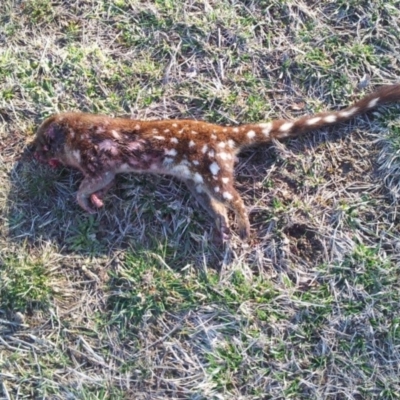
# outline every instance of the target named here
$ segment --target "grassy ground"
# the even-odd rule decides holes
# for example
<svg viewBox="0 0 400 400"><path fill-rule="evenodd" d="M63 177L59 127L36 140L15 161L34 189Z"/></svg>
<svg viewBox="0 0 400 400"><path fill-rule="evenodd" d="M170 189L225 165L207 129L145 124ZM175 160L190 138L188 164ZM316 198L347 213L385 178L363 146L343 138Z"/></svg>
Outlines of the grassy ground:
<svg viewBox="0 0 400 400"><path fill-rule="evenodd" d="M347 124L300 138L244 152L237 167L237 186L251 214L252 238L247 247L234 238L235 249L230 259L212 242L213 224L180 183L163 177L122 176L107 198L105 209L94 216L85 215L73 199L81 176L72 170L51 170L20 156L38 124L50 114L65 110L81 110L146 119L189 118L232 124L298 116L328 109L339 109L378 85L397 82L400 69L400 0L266 0L147 0L25 0L3 0L0 5L0 399L400 399L400 220L398 202L400 191L400 105L392 105Z"/></svg>

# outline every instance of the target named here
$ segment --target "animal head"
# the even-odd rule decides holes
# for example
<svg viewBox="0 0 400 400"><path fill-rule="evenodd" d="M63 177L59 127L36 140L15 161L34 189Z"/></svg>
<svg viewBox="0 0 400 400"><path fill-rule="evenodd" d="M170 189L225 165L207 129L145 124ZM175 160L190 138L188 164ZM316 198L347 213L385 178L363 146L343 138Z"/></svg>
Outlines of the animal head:
<svg viewBox="0 0 400 400"><path fill-rule="evenodd" d="M37 161L48 164L54 168L60 165L60 161L58 156L64 144L66 137L64 129L55 121L55 115L45 120L39 128L33 141L34 157Z"/></svg>

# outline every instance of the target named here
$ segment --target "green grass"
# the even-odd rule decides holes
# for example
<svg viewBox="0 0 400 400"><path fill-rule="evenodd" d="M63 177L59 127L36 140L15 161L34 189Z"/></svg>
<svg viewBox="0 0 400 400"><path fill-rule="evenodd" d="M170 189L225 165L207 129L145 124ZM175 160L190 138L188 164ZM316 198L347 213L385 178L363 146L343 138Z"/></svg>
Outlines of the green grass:
<svg viewBox="0 0 400 400"><path fill-rule="evenodd" d="M105 207L94 216L83 213L75 199L81 175L67 169L51 170L34 162L23 150L43 118L60 111L77 110L144 119L193 118L219 123L235 124L296 117L347 105L379 85L398 81L400 41L398 0L297 2L272 0L234 2L230 0L189 2L166 0L61 1L31 0L20 3L4 0L0 6L0 398L11 399L317 399L399 399L400 327L399 243L400 145L399 105L390 105L351 122L296 139L244 151L236 167L237 186L250 212L253 236L246 247L234 236L230 254L215 243L213 223L178 181L156 176L121 176L105 199Z"/></svg>
<svg viewBox="0 0 400 400"><path fill-rule="evenodd" d="M0 297L2 300L2 307L9 310L27 312L31 313L35 308L47 308L51 302L53 293L52 282L48 268L42 259L29 258L23 254L20 258L14 255L4 258L0 265Z"/></svg>

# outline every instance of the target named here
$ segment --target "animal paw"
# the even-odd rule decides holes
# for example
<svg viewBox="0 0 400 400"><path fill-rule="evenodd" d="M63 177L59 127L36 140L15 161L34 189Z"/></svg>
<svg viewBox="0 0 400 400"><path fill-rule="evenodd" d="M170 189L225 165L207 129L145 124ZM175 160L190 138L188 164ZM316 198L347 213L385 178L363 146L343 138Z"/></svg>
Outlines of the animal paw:
<svg viewBox="0 0 400 400"><path fill-rule="evenodd" d="M97 208L100 208L104 206L104 204L102 200L98 195L97 193L94 193L90 195L90 200L93 205Z"/></svg>
<svg viewBox="0 0 400 400"><path fill-rule="evenodd" d="M250 236L250 226L246 224L244 225L240 225L238 231L239 231L239 235L241 240L245 240L249 238Z"/></svg>
<svg viewBox="0 0 400 400"><path fill-rule="evenodd" d="M89 201L89 197L84 196L78 193L77 197L77 201L81 208L90 214L92 214L96 213L96 210L92 208ZM91 201L91 198L90 199Z"/></svg>

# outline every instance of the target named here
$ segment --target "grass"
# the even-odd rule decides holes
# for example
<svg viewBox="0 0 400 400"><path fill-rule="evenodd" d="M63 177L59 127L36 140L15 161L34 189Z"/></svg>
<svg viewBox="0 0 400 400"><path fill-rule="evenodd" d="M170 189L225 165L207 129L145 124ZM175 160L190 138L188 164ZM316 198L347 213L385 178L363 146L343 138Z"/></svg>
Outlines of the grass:
<svg viewBox="0 0 400 400"><path fill-rule="evenodd" d="M236 1L104 0L87 1L5 0L0 4L0 399L13 399L386 399L399 399L400 331L399 221L400 144L399 105L390 105L352 122L285 142L244 151L237 165L237 186L250 212L253 236L246 247L234 236L232 254L227 254L213 242L213 223L179 182L162 177L120 176L116 187L105 198L105 208L95 215L86 215L74 201L80 173L64 169L54 171L37 164L24 151L40 122L53 112L78 110L145 119L188 118L231 124L295 117L344 106L376 86L398 81L400 42L400 4L398 0L296 1Z"/></svg>

